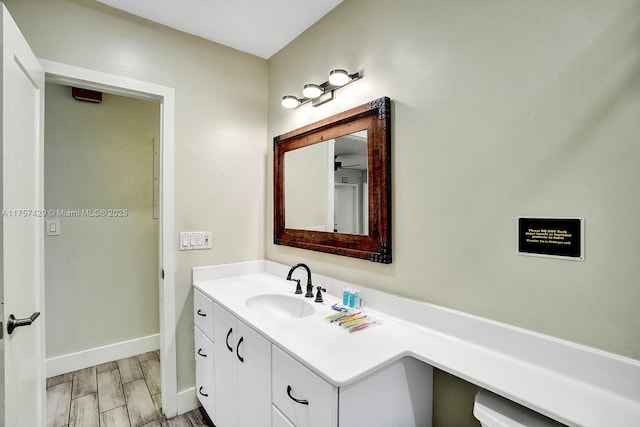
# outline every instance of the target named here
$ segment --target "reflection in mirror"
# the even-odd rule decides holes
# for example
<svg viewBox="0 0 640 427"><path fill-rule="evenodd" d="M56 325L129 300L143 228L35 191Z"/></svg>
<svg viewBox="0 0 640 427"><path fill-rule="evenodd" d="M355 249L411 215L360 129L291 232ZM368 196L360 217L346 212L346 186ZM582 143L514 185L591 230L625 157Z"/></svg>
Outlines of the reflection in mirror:
<svg viewBox="0 0 640 427"><path fill-rule="evenodd" d="M391 238L391 103L389 98L384 97L278 136L274 137L274 244L283 245L364 259L379 263L392 263Z"/></svg>
<svg viewBox="0 0 640 427"><path fill-rule="evenodd" d="M368 231L368 184L367 131L363 130L286 152L284 157L285 165L285 228L366 235Z"/></svg>

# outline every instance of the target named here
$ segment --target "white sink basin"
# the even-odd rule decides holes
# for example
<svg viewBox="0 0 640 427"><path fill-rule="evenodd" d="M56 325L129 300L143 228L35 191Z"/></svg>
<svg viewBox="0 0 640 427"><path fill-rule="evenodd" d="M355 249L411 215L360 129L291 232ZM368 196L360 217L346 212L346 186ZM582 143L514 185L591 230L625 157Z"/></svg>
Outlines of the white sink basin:
<svg viewBox="0 0 640 427"><path fill-rule="evenodd" d="M310 315L314 313L314 307L301 296L295 296L283 294L262 294L248 298L245 304L249 309L259 314L268 316L279 319L287 319L302 318Z"/></svg>

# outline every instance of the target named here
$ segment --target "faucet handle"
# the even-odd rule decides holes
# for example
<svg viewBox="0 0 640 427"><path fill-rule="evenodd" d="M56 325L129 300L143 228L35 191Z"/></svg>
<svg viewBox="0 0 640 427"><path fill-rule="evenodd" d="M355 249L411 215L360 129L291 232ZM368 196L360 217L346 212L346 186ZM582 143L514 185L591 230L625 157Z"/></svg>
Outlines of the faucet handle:
<svg viewBox="0 0 640 427"><path fill-rule="evenodd" d="M294 281L297 283L296 287L295 294L302 294L302 291L300 281L299 279L286 279L289 280Z"/></svg>
<svg viewBox="0 0 640 427"><path fill-rule="evenodd" d="M317 286L317 293L315 298L315 302L318 303L322 303L323 301L322 292L326 292L326 289L321 287L322 286Z"/></svg>

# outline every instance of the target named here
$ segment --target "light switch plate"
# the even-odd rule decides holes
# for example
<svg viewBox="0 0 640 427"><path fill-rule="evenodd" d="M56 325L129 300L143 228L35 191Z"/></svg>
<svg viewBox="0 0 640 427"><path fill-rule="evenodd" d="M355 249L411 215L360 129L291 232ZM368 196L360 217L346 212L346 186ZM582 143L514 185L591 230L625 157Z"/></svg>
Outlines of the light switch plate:
<svg viewBox="0 0 640 427"><path fill-rule="evenodd" d="M211 231L199 231L195 232L179 232L179 250L183 251L190 250L197 250L212 249L211 238Z"/></svg>
<svg viewBox="0 0 640 427"><path fill-rule="evenodd" d="M55 219L51 220L45 220L46 235L49 236L59 236L60 234L60 223L58 219Z"/></svg>

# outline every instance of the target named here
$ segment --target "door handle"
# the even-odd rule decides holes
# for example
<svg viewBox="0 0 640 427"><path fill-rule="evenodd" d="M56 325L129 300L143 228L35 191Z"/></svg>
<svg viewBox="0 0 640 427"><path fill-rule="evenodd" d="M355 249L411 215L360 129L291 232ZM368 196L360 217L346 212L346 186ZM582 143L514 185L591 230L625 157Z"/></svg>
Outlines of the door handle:
<svg viewBox="0 0 640 427"><path fill-rule="evenodd" d="M40 316L40 312L35 312L28 318L20 319L16 319L14 315L12 314L9 316L7 324L7 330L8 334L12 334L15 328L30 325Z"/></svg>

